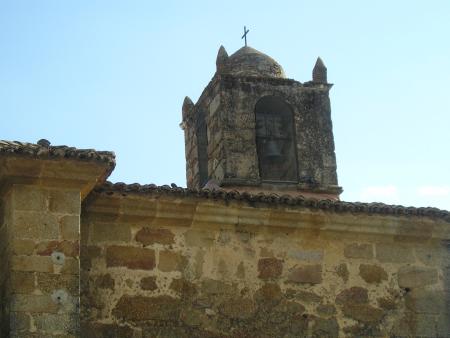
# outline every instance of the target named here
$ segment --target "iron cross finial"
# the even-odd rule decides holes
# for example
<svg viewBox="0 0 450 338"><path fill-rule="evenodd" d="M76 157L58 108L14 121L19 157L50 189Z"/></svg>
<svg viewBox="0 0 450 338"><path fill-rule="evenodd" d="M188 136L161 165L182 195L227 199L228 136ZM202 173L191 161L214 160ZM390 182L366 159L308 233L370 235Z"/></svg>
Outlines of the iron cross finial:
<svg viewBox="0 0 450 338"><path fill-rule="evenodd" d="M244 33L242 37L240 38L245 40L245 46L247 46L247 33L250 31L246 29L246 26L244 26Z"/></svg>

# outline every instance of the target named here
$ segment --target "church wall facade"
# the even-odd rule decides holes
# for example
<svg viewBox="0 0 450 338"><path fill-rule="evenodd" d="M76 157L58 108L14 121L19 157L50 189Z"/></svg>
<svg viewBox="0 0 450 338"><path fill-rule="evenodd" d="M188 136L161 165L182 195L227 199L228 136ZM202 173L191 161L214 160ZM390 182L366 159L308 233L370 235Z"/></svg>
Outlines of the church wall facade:
<svg viewBox="0 0 450 338"><path fill-rule="evenodd" d="M157 337L275 337L412 336L445 336L449 331L449 305L448 272L450 254L445 244L449 237L448 222L425 217L326 211L315 208L179 195L162 191L146 193L126 192L114 188L93 194L85 203L82 220L82 297L81 306L82 328L86 336Z"/></svg>

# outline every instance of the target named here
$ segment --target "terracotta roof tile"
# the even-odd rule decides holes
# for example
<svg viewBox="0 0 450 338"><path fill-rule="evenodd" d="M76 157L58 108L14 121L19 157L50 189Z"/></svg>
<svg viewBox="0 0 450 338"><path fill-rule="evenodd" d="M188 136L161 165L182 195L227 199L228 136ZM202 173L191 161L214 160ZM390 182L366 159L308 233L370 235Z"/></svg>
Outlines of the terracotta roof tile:
<svg viewBox="0 0 450 338"><path fill-rule="evenodd" d="M39 144L27 143L16 141L8 141L0 140L0 156L12 154L12 155L25 156L43 159L59 159L63 158L68 159L72 159L86 161L92 161L103 162L110 166L109 174L115 168L115 156L114 152L104 151L97 151L93 149L78 149L73 147L69 147L64 145L60 146L51 146L47 140L39 140Z"/></svg>
<svg viewBox="0 0 450 338"><path fill-rule="evenodd" d="M353 202L335 201L326 199L322 200L311 198L306 198L302 196L294 197L287 195L280 196L276 194L253 194L246 192L215 190L196 190L178 187L175 184L169 185L158 186L154 184L142 185L138 184L112 183L108 181L102 185L98 186L95 191L102 194L112 194L116 193L125 194L131 193L160 195L162 194L173 195L183 197L194 197L219 200L231 200L244 201L249 203L253 203L257 202L270 205L277 204L296 207L304 207L312 209L323 210L334 212L377 214L401 216L423 216L442 219L450 224L450 212L445 210L429 207L407 207L396 205L389 205L381 203L371 203Z"/></svg>

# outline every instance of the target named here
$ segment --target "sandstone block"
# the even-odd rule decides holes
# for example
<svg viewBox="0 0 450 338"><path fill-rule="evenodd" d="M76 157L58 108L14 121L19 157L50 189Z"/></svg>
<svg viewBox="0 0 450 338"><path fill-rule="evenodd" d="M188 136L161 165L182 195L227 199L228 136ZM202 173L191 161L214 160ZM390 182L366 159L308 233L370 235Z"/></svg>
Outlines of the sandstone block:
<svg viewBox="0 0 450 338"><path fill-rule="evenodd" d="M72 257L79 257L79 241L44 241L36 244L36 254L43 256L50 256L54 251L58 251L63 253L67 256Z"/></svg>
<svg viewBox="0 0 450 338"><path fill-rule="evenodd" d="M135 337L133 329L127 326L119 326L119 324L114 324L94 323L90 322L82 324L81 329L81 337L92 338L111 338L115 337L120 338L131 338Z"/></svg>
<svg viewBox="0 0 450 338"><path fill-rule="evenodd" d="M344 282L347 282L349 277L349 272L347 266L348 265L344 263L340 263L336 268L336 274L340 277L341 277Z"/></svg>
<svg viewBox="0 0 450 338"><path fill-rule="evenodd" d="M25 271L48 272L53 272L53 264L49 256L26 256L20 255L22 256L11 256L11 266L12 270L17 271Z"/></svg>
<svg viewBox="0 0 450 338"><path fill-rule="evenodd" d="M79 215L81 210L81 199L80 192L76 190L63 190L53 189L49 191L50 195L49 196L49 207L50 211L60 213L68 214Z"/></svg>
<svg viewBox="0 0 450 338"><path fill-rule="evenodd" d="M90 224L89 231L89 235L90 243L113 242L126 242L130 241L131 237L131 230L130 226L126 224L116 223L100 223Z"/></svg>
<svg viewBox="0 0 450 338"><path fill-rule="evenodd" d="M168 250L163 250L165 251L160 251L159 256L159 260L158 269L164 272L177 271L181 271L186 267L187 263L187 258L183 256L182 255L181 253Z"/></svg>
<svg viewBox="0 0 450 338"><path fill-rule="evenodd" d="M398 283L400 287L405 288L411 288L420 287L428 285L435 284L438 280L438 274L435 268L422 267L412 266L404 266L399 269L398 274Z"/></svg>
<svg viewBox="0 0 450 338"><path fill-rule="evenodd" d="M376 265L362 264L359 267L359 272L361 277L368 283L373 283L377 284L384 280L387 280L388 278L387 272L381 267Z"/></svg>
<svg viewBox="0 0 450 338"><path fill-rule="evenodd" d="M281 276L283 268L283 261L275 258L263 258L258 261L258 269L259 273L258 278L264 279L268 279L277 278Z"/></svg>
<svg viewBox="0 0 450 338"><path fill-rule="evenodd" d="M46 294L50 294L56 290L61 289L67 290L70 294L76 297L79 293L79 279L78 275L70 274L59 274L41 273L37 273L37 287L42 293Z"/></svg>
<svg viewBox="0 0 450 338"><path fill-rule="evenodd" d="M339 326L336 319L334 318L325 319L316 317L318 318L314 318L313 324L312 327L313 336L318 337L329 337L327 338L335 337L337 338L339 335Z"/></svg>
<svg viewBox="0 0 450 338"><path fill-rule="evenodd" d="M282 295L281 290L279 285L274 283L266 283L259 289L255 292L254 299L259 302L267 305L272 306L276 304L281 300L283 296Z"/></svg>
<svg viewBox="0 0 450 338"><path fill-rule="evenodd" d="M59 223L57 218L54 214L44 213L32 211L15 211L14 228L14 235L16 238L43 239L58 239L59 233Z"/></svg>
<svg viewBox="0 0 450 338"><path fill-rule="evenodd" d="M414 259L412 247L399 245L400 244L376 244L376 257L380 262L387 263L409 263L414 261Z"/></svg>
<svg viewBox="0 0 450 338"><path fill-rule="evenodd" d="M231 319L247 319L253 316L257 309L256 305L251 299L245 298L238 298L236 299L229 299L225 301L219 306L219 310L221 314Z"/></svg>
<svg viewBox="0 0 450 338"><path fill-rule="evenodd" d="M382 319L384 311L381 309L365 304L347 304L342 307L344 315L353 319L366 323L371 323L378 322Z"/></svg>
<svg viewBox="0 0 450 338"><path fill-rule="evenodd" d="M377 299L379 307L380 307L386 310L393 310L396 308L396 304L395 299L394 299L390 297L382 297Z"/></svg>
<svg viewBox="0 0 450 338"><path fill-rule="evenodd" d="M28 314L20 312L11 312L10 315L10 328L11 332L17 333L23 331L28 331L30 328L30 317Z"/></svg>
<svg viewBox="0 0 450 338"><path fill-rule="evenodd" d="M180 300L167 296L149 297L139 296L124 295L119 300L113 310L113 314L116 318L135 322L147 320L154 320L175 321L179 318L181 306Z"/></svg>
<svg viewBox="0 0 450 338"><path fill-rule="evenodd" d="M194 297L197 293L197 289L196 285L191 282L186 280L183 278L176 278L178 279L173 279L169 287L176 292L180 294L182 299Z"/></svg>
<svg viewBox="0 0 450 338"><path fill-rule="evenodd" d="M37 186L16 185L14 188L14 207L16 210L33 211L43 211L47 210L48 190L42 188Z"/></svg>
<svg viewBox="0 0 450 338"><path fill-rule="evenodd" d="M373 257L373 252L372 245L370 244L365 244L353 243L349 245L347 245L344 249L344 256L347 258L372 259Z"/></svg>
<svg viewBox="0 0 450 338"><path fill-rule="evenodd" d="M319 304L316 308L317 313L322 316L329 317L335 314L336 313L336 309L334 305L328 304Z"/></svg>
<svg viewBox="0 0 450 338"><path fill-rule="evenodd" d="M16 294L18 295L13 295L11 305L11 311L23 312L54 313L58 312L58 305L51 299L50 295L34 295Z"/></svg>
<svg viewBox="0 0 450 338"><path fill-rule="evenodd" d="M61 267L60 271L57 272L64 274L68 274L79 275L80 271L80 262L77 258L67 257L66 256L64 263Z"/></svg>
<svg viewBox="0 0 450 338"><path fill-rule="evenodd" d="M34 252L35 244L34 240L28 239L15 239L12 243L11 247L13 255L32 255Z"/></svg>
<svg viewBox="0 0 450 338"><path fill-rule="evenodd" d="M196 247L204 247L206 248L211 247L214 242L215 238L214 234L209 232L196 229L191 229L187 231L184 234L185 241L187 246Z"/></svg>
<svg viewBox="0 0 450 338"><path fill-rule="evenodd" d="M323 297L318 295L313 292L305 291L299 291L295 293L295 298L302 302L309 303L314 303L321 302Z"/></svg>
<svg viewBox="0 0 450 338"><path fill-rule="evenodd" d="M208 295L221 294L231 294L235 292L236 288L232 285L219 280L207 279L206 279L202 281L201 290L204 293Z"/></svg>
<svg viewBox="0 0 450 338"><path fill-rule="evenodd" d="M141 279L140 284L141 289L144 290L148 290L153 291L157 289L158 287L156 283L156 277L154 276L148 276L150 277L145 277Z"/></svg>
<svg viewBox="0 0 450 338"><path fill-rule="evenodd" d="M346 304L363 304L368 302L368 293L367 289L359 287L352 287L350 288L342 291L337 295L336 299L336 303L341 305Z"/></svg>
<svg viewBox="0 0 450 338"><path fill-rule="evenodd" d="M444 291L435 291L429 290L417 289L408 293L405 297L405 304L407 309L413 312L417 313L438 314L442 314L448 312L448 305L446 304L447 296Z"/></svg>
<svg viewBox="0 0 450 338"><path fill-rule="evenodd" d="M137 232L135 237L136 241L141 243L145 246L154 244L156 243L165 245L174 244L175 240L174 241L175 236L170 230L162 228L156 229L144 227Z"/></svg>
<svg viewBox="0 0 450 338"><path fill-rule="evenodd" d="M135 269L150 270L155 268L155 254L154 250L148 249L131 247L123 246L109 246L106 250L106 262L108 267L126 267L130 269Z"/></svg>
<svg viewBox="0 0 450 338"><path fill-rule="evenodd" d="M115 282L113 278L112 278L110 274L103 274L101 275L96 277L95 281L95 285L97 288L114 290Z"/></svg>
<svg viewBox="0 0 450 338"><path fill-rule="evenodd" d="M14 271L10 272L10 282L11 291L14 295L18 293L31 294L35 289L35 276L34 272Z"/></svg>
<svg viewBox="0 0 450 338"><path fill-rule="evenodd" d="M33 320L34 324L38 331L50 333L57 332L68 334L76 334L78 325L78 320L75 316L68 314L53 314L44 313L40 314L33 314Z"/></svg>
<svg viewBox="0 0 450 338"><path fill-rule="evenodd" d="M66 215L60 218L60 227L61 235L64 240L71 240L75 241L80 239L80 217L77 215Z"/></svg>
<svg viewBox="0 0 450 338"><path fill-rule="evenodd" d="M294 268L290 273L288 277L288 281L296 283L301 283L318 284L322 282L322 265L306 265L300 267Z"/></svg>

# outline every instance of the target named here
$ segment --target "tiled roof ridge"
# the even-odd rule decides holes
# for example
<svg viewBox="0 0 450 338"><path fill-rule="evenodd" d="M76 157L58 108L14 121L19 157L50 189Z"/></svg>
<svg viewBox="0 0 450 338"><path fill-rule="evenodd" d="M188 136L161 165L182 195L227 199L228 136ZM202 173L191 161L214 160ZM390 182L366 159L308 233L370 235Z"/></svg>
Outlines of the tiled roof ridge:
<svg viewBox="0 0 450 338"><path fill-rule="evenodd" d="M112 194L116 192L121 193L132 193L151 194L151 193L176 195L186 197L190 196L195 197L228 200L240 200L250 202L256 202L268 204L277 204L289 206L307 207L313 209L338 212L343 212L407 216L422 216L438 218L450 223L450 212L432 207L407 207L399 205L389 205L377 202L373 203L336 201L328 199L321 200L313 198L307 198L303 196L294 197L289 195L265 194L263 193L253 194L249 192L227 191L221 189L213 190L204 189L200 190L179 187L174 184L158 186L154 184L150 184L142 185L138 183L128 184L120 182L116 183L106 181L105 183L96 187L95 191L99 193Z"/></svg>
<svg viewBox="0 0 450 338"><path fill-rule="evenodd" d="M115 156L114 152L108 151L98 151L94 149L80 149L63 145L57 146L50 145L48 141L44 140L41 140L37 142L46 141L41 144L37 144L17 141L12 141L0 140L0 155L5 154L10 154L34 157L42 159L56 159L63 158L90 161L95 161L107 163L111 167L110 171L111 173L115 166ZM48 142L48 146L44 143Z"/></svg>

